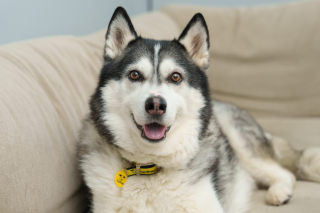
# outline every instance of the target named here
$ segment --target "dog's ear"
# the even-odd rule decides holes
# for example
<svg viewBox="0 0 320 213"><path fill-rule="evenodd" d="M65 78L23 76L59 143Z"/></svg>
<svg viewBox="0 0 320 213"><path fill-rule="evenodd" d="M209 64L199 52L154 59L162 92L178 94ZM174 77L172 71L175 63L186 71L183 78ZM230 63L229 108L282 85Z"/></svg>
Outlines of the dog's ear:
<svg viewBox="0 0 320 213"><path fill-rule="evenodd" d="M200 13L196 13L183 31L178 40L186 49L192 59L201 69L205 70L208 68L209 64L209 45L210 47L209 39L209 35L206 23L202 14Z"/></svg>
<svg viewBox="0 0 320 213"><path fill-rule="evenodd" d="M105 56L106 56L113 59L117 56L126 48L130 41L131 41L137 38L137 35L135 31L131 21L125 9L121 7L118 7L115 11L110 21L108 29L106 35Z"/></svg>

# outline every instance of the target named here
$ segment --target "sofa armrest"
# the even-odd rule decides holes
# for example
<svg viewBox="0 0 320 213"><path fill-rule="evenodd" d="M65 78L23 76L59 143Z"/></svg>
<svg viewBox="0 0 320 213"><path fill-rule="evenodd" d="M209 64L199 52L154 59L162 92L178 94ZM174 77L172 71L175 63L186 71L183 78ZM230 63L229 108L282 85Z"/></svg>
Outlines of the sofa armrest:
<svg viewBox="0 0 320 213"><path fill-rule="evenodd" d="M40 39L0 46L0 164L1 171L0 176L0 212L83 212L87 205L84 193L79 193L82 189L82 180L78 169L75 151L77 136L81 125L81 121L88 108L88 100L97 82L97 75L100 69L102 58L102 47L98 49L91 46L82 39L66 36Z"/></svg>

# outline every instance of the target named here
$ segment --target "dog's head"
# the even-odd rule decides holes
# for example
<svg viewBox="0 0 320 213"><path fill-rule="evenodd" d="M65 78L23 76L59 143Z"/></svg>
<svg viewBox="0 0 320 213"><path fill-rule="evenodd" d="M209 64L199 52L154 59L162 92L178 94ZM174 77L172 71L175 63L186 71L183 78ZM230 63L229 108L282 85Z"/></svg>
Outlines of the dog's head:
<svg viewBox="0 0 320 213"><path fill-rule="evenodd" d="M137 35L129 17L124 9L119 6L112 17L107 31L103 66L98 87L91 101L91 115L100 134L104 136L108 142L129 153L143 156L152 155L163 156L174 153L178 150L187 149L196 149L199 141L205 132L211 115L210 98L207 77L205 72L209 64L209 37L207 27L203 16L199 13L194 16L178 38L171 41L146 39Z"/></svg>

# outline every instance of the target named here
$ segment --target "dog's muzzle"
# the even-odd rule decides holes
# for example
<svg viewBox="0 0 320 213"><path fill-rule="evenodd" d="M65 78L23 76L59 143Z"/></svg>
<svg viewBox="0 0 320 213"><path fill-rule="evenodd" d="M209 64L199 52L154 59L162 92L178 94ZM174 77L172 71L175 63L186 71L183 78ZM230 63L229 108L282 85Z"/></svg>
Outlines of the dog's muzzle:
<svg viewBox="0 0 320 213"><path fill-rule="evenodd" d="M149 117L149 123L143 126L138 124L135 120L133 115L132 115L134 123L135 123L137 127L141 132L141 137L151 142L158 142L166 138L166 134L170 129L170 127L167 127L161 124L161 123L163 116L166 112L167 107L167 103L165 99L161 96L150 96L145 102L145 110L147 113Z"/></svg>

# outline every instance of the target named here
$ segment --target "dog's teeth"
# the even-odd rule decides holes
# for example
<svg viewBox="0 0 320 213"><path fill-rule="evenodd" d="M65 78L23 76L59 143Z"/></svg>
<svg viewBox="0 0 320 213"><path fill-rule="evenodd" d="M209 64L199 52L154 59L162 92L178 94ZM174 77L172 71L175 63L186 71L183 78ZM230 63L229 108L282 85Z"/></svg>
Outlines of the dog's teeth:
<svg viewBox="0 0 320 213"><path fill-rule="evenodd" d="M144 129L142 129L141 133L141 137L145 137Z"/></svg>

